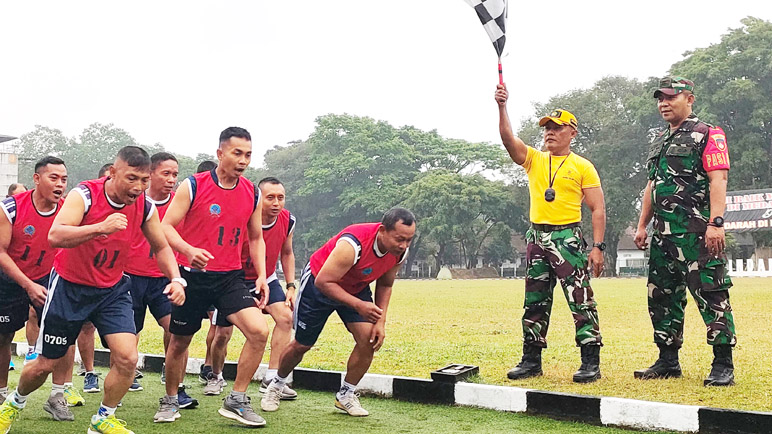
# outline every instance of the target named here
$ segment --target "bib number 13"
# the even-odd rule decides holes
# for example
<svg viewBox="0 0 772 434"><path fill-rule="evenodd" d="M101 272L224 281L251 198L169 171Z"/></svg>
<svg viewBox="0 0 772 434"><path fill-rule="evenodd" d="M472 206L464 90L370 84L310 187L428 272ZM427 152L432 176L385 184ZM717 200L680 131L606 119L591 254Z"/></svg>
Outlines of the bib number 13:
<svg viewBox="0 0 772 434"><path fill-rule="evenodd" d="M239 246L239 240L241 232L241 228L232 228L230 232L230 239L226 242L231 246ZM220 247L224 245L224 238L226 234L225 226L218 226L218 236L217 243Z"/></svg>

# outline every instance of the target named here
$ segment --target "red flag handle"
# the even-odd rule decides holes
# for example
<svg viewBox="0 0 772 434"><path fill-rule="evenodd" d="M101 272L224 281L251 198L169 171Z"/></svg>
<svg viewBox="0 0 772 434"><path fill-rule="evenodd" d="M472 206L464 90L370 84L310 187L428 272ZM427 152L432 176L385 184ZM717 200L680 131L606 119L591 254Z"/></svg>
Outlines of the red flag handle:
<svg viewBox="0 0 772 434"><path fill-rule="evenodd" d="M500 58L499 57L498 65L499 83L503 85L504 84L503 79L502 66Z"/></svg>

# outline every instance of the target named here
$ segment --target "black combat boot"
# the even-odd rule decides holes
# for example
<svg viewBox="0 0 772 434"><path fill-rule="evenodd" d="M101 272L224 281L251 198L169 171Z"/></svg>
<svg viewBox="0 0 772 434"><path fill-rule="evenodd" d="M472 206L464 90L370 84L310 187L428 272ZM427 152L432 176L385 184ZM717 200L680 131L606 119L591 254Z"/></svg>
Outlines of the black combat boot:
<svg viewBox="0 0 772 434"><path fill-rule="evenodd" d="M659 346L660 352L659 357L653 365L646 369L634 371L634 377L638 379L650 379L677 378L683 376L678 357L679 348L660 344Z"/></svg>
<svg viewBox="0 0 772 434"><path fill-rule="evenodd" d="M599 364L599 357L600 345L583 345L580 347L581 351L581 365L578 371L573 374L573 381L579 383L587 383L595 381L601 378L601 374Z"/></svg>
<svg viewBox="0 0 772 434"><path fill-rule="evenodd" d="M713 348L714 358L711 371L709 375L704 381L704 386L729 386L734 385L734 379L732 353L732 347L729 345L714 345Z"/></svg>
<svg viewBox="0 0 772 434"><path fill-rule="evenodd" d="M530 345L523 345L523 354L521 362L507 373L507 377L512 380L524 379L527 378L542 375L541 355L542 349L541 347Z"/></svg>

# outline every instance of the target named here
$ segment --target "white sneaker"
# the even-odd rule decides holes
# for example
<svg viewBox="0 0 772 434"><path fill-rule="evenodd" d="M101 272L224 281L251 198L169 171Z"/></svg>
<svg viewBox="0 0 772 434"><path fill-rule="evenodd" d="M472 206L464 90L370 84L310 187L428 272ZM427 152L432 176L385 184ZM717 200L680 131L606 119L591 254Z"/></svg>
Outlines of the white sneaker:
<svg viewBox="0 0 772 434"><path fill-rule="evenodd" d="M273 382L267 387L261 400L261 407L263 411L270 412L277 411L279 407L280 402L282 393L282 388L277 383Z"/></svg>
<svg viewBox="0 0 772 434"><path fill-rule="evenodd" d="M220 395L224 388L224 380L219 379L212 374L210 374L207 384L204 388L203 394L207 396L211 396Z"/></svg>
<svg viewBox="0 0 772 434"><path fill-rule="evenodd" d="M357 393L349 392L342 396L336 395L335 407L355 417L364 417L369 415L369 412L362 407L359 400L359 396Z"/></svg>
<svg viewBox="0 0 772 434"><path fill-rule="evenodd" d="M281 392L281 400L295 400L298 395L295 391L285 384ZM271 381L267 381L264 379L261 383L259 390L260 393L266 393L267 390L271 383Z"/></svg>

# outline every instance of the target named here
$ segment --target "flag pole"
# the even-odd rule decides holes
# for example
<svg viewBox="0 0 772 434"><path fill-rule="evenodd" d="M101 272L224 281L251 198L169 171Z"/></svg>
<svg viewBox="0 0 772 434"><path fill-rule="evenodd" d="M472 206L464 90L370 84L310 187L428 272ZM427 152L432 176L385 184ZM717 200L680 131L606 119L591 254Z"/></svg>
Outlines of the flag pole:
<svg viewBox="0 0 772 434"><path fill-rule="evenodd" d="M498 59L498 69L499 79L499 83L503 85L504 84L503 79L502 66L500 56Z"/></svg>

